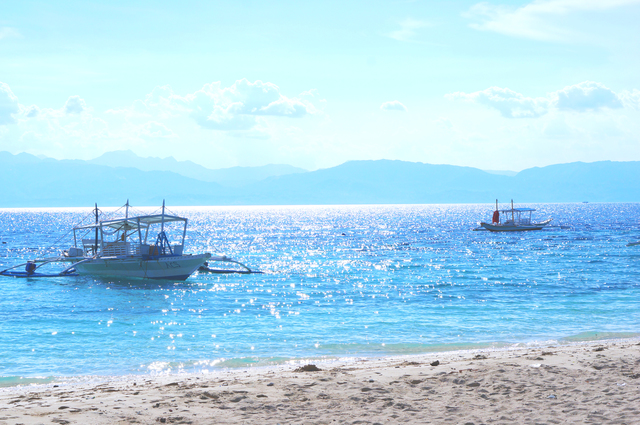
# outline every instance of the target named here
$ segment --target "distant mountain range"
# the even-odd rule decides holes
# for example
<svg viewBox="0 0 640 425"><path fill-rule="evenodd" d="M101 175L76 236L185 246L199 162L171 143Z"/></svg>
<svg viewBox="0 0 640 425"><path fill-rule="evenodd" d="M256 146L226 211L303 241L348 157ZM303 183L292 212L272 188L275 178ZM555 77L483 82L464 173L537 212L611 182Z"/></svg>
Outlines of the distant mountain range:
<svg viewBox="0 0 640 425"><path fill-rule="evenodd" d="M257 167L234 167L222 169L209 169L190 161L178 161L171 157L161 159L153 157L143 158L138 156L130 150L108 152L97 158L86 162L93 164L114 167L121 167L134 168L144 171L169 171L186 177L209 182L215 182L228 187L239 187L254 183L272 176L277 176L308 172L306 170L288 165L273 164Z"/></svg>
<svg viewBox="0 0 640 425"><path fill-rule="evenodd" d="M496 198L504 202L514 199L518 204L544 202L640 202L640 162L617 162L571 163L524 170L514 175L483 171L475 168L388 160L368 161L351 161L335 167L311 172L285 165L270 165L262 167L239 167L211 170L189 161L180 162L172 158L140 158L128 150L109 153L90 161L41 158L24 153L16 155L0 151L0 207L57 207L90 206L95 202L103 206L121 206L128 198L134 206L160 205L164 198L169 205L264 205L466 203L492 203Z"/></svg>

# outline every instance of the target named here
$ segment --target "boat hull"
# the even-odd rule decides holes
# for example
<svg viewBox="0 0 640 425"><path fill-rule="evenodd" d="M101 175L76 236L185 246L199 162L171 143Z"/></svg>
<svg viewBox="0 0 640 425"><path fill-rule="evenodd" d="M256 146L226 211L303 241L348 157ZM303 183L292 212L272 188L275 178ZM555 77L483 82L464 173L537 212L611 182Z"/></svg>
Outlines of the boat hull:
<svg viewBox="0 0 640 425"><path fill-rule="evenodd" d="M185 280L192 274L210 258L212 254L207 254L175 256L168 256L154 257L147 259L140 257L103 257L80 263L75 266L77 273L84 275L112 276L147 279Z"/></svg>
<svg viewBox="0 0 640 425"><path fill-rule="evenodd" d="M494 232L507 232L530 231L539 230L544 229L545 225L538 224L534 225L499 225L487 223L480 223L480 225L487 230Z"/></svg>

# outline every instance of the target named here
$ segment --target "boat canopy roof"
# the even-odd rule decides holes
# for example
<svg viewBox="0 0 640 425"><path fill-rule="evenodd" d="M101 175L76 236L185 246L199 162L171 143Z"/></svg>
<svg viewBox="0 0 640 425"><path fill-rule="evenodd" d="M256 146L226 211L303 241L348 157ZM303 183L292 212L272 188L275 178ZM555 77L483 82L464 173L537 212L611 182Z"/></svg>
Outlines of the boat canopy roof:
<svg viewBox="0 0 640 425"><path fill-rule="evenodd" d="M536 209L526 208L513 208L511 209L499 210L500 213L509 213L513 212L517 213L526 212L532 212L536 211Z"/></svg>
<svg viewBox="0 0 640 425"><path fill-rule="evenodd" d="M100 221L99 223L76 227L75 230L90 229L98 227L107 227L115 229L134 229L140 227L145 228L155 224L175 222L180 222L187 223L187 218L164 214L153 214L155 215L134 216L132 217L116 219Z"/></svg>

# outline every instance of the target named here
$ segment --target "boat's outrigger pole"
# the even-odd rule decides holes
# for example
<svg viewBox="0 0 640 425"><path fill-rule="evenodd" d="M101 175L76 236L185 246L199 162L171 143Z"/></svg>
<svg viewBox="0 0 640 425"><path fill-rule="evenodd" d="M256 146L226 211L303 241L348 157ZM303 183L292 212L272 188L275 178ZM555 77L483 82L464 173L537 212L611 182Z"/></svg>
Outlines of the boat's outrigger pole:
<svg viewBox="0 0 640 425"><path fill-rule="evenodd" d="M62 271L57 273L41 273L37 272L37 269L47 264L60 262L60 258L55 258L30 260L24 263L13 266L0 272L0 275L15 277L63 277L78 276L74 267L80 262L73 263ZM25 271L19 271L13 270L21 267L25 267Z"/></svg>
<svg viewBox="0 0 640 425"><path fill-rule="evenodd" d="M227 269L213 268L209 266L209 262L205 262L203 266L198 269L199 272L207 273L228 274L236 273L239 274L261 274L264 272L252 270L244 264L240 262L225 256L217 256L219 257L212 256L209 261L214 261L219 262L236 264L242 268L240 269Z"/></svg>

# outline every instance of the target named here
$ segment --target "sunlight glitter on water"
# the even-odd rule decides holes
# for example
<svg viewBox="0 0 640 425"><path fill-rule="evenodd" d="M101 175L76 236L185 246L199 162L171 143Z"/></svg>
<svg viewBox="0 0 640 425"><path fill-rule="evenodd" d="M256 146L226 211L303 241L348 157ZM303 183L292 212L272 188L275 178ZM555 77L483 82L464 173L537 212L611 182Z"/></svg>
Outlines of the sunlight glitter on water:
<svg viewBox="0 0 640 425"><path fill-rule="evenodd" d="M638 204L615 204L616 215L606 214L612 207L606 204L538 205L540 217L553 216L556 223L572 227L519 234L495 234L472 231L478 221L490 215L491 207L474 205L174 208L174 212L190 218L187 251L226 254L266 274L242 275L196 274L185 282L130 280L86 277L38 279L1 278L0 325L2 331L0 376L38 376L99 374L114 375L218 368L239 365L266 365L298 359L393 355L558 340L578 335L614 335L639 329L640 317L635 301L639 294L640 252L624 245L640 235L634 219L640 212ZM56 251L48 248L89 210L0 210L0 259L2 266Z"/></svg>

